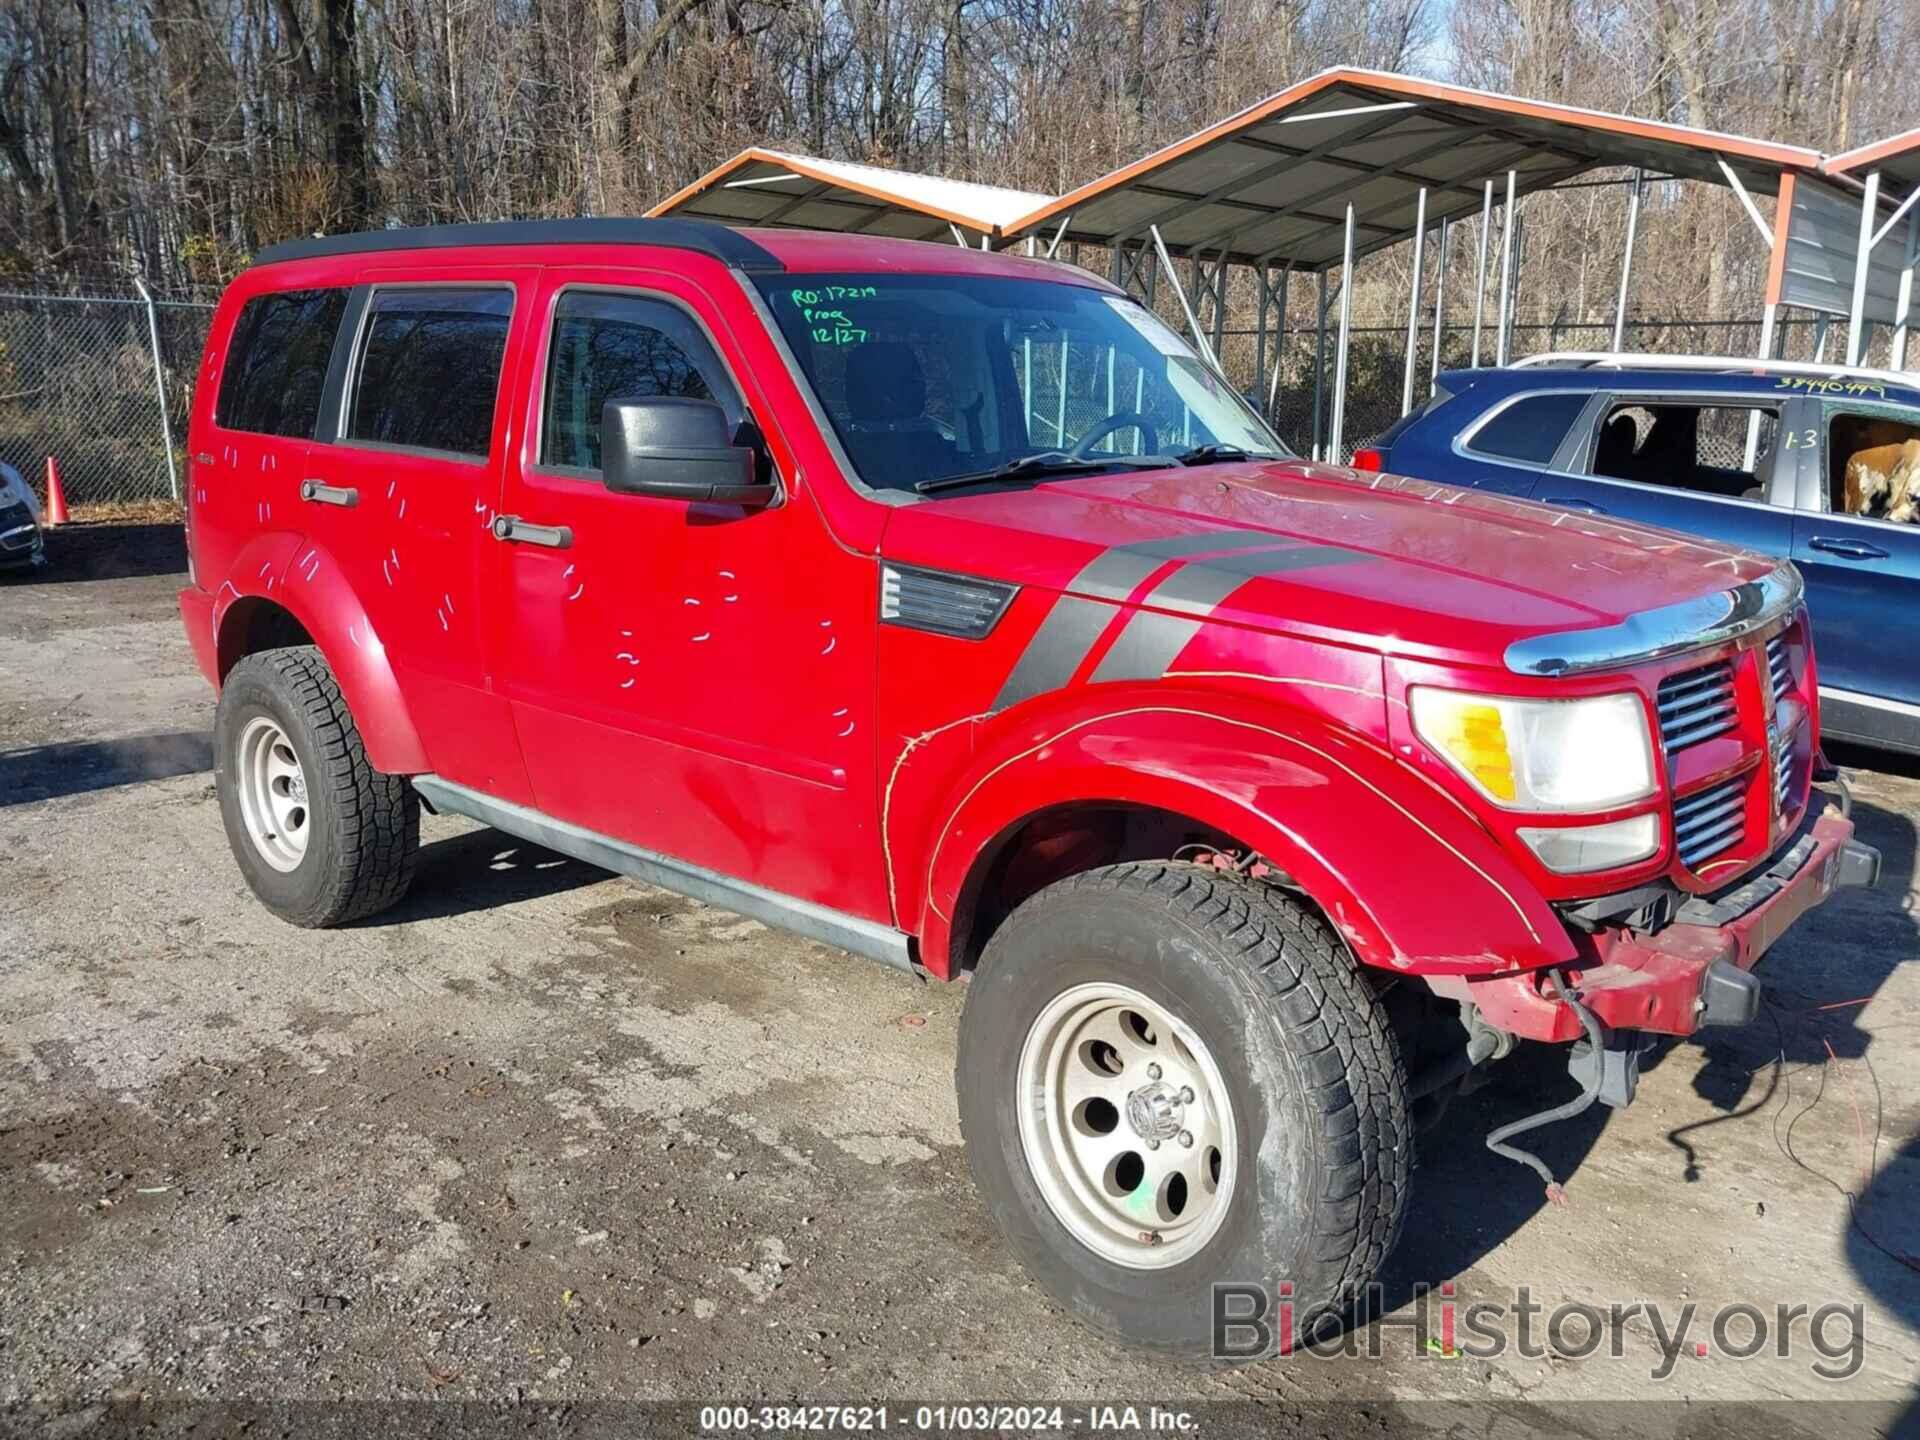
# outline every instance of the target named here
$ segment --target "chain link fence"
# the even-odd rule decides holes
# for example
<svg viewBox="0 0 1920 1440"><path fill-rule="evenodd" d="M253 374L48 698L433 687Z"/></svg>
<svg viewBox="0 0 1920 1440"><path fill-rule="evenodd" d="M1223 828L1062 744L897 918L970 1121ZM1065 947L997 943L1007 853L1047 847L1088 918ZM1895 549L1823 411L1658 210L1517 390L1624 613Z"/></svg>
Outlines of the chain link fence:
<svg viewBox="0 0 1920 1440"><path fill-rule="evenodd" d="M0 292L0 457L41 488L48 458L57 459L69 504L121 503L178 500L177 476L184 475L184 442L195 374L214 307L209 303L133 295L78 295Z"/></svg>
<svg viewBox="0 0 1920 1440"><path fill-rule="evenodd" d="M40 486L48 457L58 458L69 504L177 500L193 381L214 306L205 300L98 294L80 295L0 291L0 457ZM1255 337L1250 329L1225 332L1221 359L1296 452L1308 456L1325 447L1331 427L1335 338L1331 324L1320 357L1312 330L1295 328L1271 351L1275 366L1266 395L1252 394ZM1351 337L1341 462L1385 430L1401 416L1406 331L1398 327L1355 327ZM1752 355L1759 345L1759 321L1639 320L1627 326L1625 349L1650 353ZM1034 363L1030 385L1037 435L1051 423L1078 432L1088 406L1105 413L1098 377L1061 394L1058 359L1044 354ZM1562 350L1609 350L1613 344L1610 324L1548 321L1513 325L1512 356ZM1844 323L1797 318L1781 320L1777 347L1784 358L1809 359L1844 342ZM1472 359L1472 328L1453 324L1444 336L1439 369L1465 367ZM1416 362L1414 403L1429 394L1433 336L1425 331ZM1495 336L1490 318L1482 333L1481 361L1492 364Z"/></svg>

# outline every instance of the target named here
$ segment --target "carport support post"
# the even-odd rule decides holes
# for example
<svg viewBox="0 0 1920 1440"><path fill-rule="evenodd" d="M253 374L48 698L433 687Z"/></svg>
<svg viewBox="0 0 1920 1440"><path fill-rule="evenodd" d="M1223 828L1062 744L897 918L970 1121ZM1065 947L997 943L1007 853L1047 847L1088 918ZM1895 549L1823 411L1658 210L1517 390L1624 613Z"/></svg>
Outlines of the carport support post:
<svg viewBox="0 0 1920 1440"><path fill-rule="evenodd" d="M1493 200L1493 181L1487 180L1484 187L1483 206L1479 228L1477 280L1474 308L1473 334L1470 365L1473 369L1480 366L1485 293L1488 268L1491 220Z"/></svg>
<svg viewBox="0 0 1920 1440"><path fill-rule="evenodd" d="M1326 318L1328 306L1328 286L1327 271L1323 269L1318 272L1318 285L1316 319L1313 414L1311 431L1312 447L1312 458L1317 461L1322 458L1322 419L1324 412L1324 402Z"/></svg>
<svg viewBox="0 0 1920 1440"><path fill-rule="evenodd" d="M1263 261L1254 265L1254 279L1256 314L1253 388L1256 396L1265 390L1268 332L1268 315L1271 293L1269 266Z"/></svg>
<svg viewBox="0 0 1920 1440"><path fill-rule="evenodd" d="M1765 360L1772 358L1779 305L1769 302L1763 309L1760 339L1757 352L1758 358ZM1761 425L1761 414L1757 409L1750 412L1744 454L1743 469L1751 474L1756 468Z"/></svg>
<svg viewBox="0 0 1920 1440"><path fill-rule="evenodd" d="M1181 310L1203 356L1217 373L1224 375L1211 343L1202 327L1183 287L1157 226L1152 226L1149 231L1162 267L1172 285Z"/></svg>
<svg viewBox="0 0 1920 1440"><path fill-rule="evenodd" d="M1515 207L1516 173L1510 169L1507 174L1500 276L1500 287L1496 336L1496 365L1503 367L1508 363L1509 341L1509 324L1512 301L1511 288L1516 212Z"/></svg>
<svg viewBox="0 0 1920 1440"><path fill-rule="evenodd" d="M1264 418L1272 425L1279 380L1285 357L1288 323L1288 302L1292 268L1290 264L1282 267L1277 305L1276 326L1272 362L1266 386L1267 398Z"/></svg>
<svg viewBox="0 0 1920 1440"><path fill-rule="evenodd" d="M1896 306L1896 324L1891 335L1889 353L1889 368L1906 370L1906 364L1916 262L1920 248L1920 212L1909 219L1904 261Z"/></svg>
<svg viewBox="0 0 1920 1440"><path fill-rule="evenodd" d="M1334 392L1327 458L1331 463L1339 463L1343 446L1347 379L1351 321L1352 277L1355 237L1355 209L1350 201L1346 206L1345 217L1339 327L1336 349Z"/></svg>
<svg viewBox="0 0 1920 1440"><path fill-rule="evenodd" d="M1428 191L1422 186L1417 195L1416 222L1413 238L1412 272L1403 375L1402 416L1412 410L1414 380L1417 366L1424 263L1425 219Z"/></svg>
<svg viewBox="0 0 1920 1440"><path fill-rule="evenodd" d="M1622 262L1611 348L1616 354L1624 349L1624 331L1639 213L1644 182L1644 170L1636 169L1629 201Z"/></svg>
<svg viewBox="0 0 1920 1440"><path fill-rule="evenodd" d="M1876 170L1867 174L1861 206L1859 234L1850 311L1846 363L1849 368L1859 365L1863 354L1865 338L1865 309L1873 246L1874 231L1878 216L1878 200L1882 173Z"/></svg>
<svg viewBox="0 0 1920 1440"><path fill-rule="evenodd" d="M162 356L157 327L157 314L154 299L142 276L136 274L133 278L146 310L161 428L168 472L171 498L176 504L181 498L167 407Z"/></svg>
<svg viewBox="0 0 1920 1440"><path fill-rule="evenodd" d="M1434 334L1429 379L1429 397L1437 392L1437 375L1441 365L1441 356L1445 333L1445 295L1446 271L1449 257L1451 219L1442 219L1439 236L1435 288L1433 330Z"/></svg>

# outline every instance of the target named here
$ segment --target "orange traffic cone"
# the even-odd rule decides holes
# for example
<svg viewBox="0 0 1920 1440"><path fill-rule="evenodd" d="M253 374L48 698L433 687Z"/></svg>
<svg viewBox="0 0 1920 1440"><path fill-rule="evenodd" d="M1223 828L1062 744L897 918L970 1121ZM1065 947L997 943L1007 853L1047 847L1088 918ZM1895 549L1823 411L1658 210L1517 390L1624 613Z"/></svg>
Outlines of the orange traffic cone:
<svg viewBox="0 0 1920 1440"><path fill-rule="evenodd" d="M69 515L57 459L49 455L46 465L46 501L44 522L45 528L51 529L69 522Z"/></svg>

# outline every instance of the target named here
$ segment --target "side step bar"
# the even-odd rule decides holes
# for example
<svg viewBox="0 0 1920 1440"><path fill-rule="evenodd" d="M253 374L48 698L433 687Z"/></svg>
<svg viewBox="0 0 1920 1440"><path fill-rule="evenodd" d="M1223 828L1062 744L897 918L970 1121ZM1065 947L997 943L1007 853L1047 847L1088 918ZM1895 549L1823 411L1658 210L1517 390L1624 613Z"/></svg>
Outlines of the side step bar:
<svg viewBox="0 0 1920 1440"><path fill-rule="evenodd" d="M916 975L920 973L912 958L910 937L899 930L760 887L679 859L655 853L428 774L414 777L412 784L436 811L463 815L511 835L597 867L636 878L669 891L721 907Z"/></svg>

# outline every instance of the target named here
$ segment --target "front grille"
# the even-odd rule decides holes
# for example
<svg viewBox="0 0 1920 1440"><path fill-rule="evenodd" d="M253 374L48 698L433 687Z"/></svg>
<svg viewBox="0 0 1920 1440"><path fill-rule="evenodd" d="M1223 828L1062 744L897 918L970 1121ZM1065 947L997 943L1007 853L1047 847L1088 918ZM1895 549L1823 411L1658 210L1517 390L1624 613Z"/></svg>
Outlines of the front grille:
<svg viewBox="0 0 1920 1440"><path fill-rule="evenodd" d="M32 517L27 505L21 502L0 506L0 531L4 531L19 525L30 523Z"/></svg>
<svg viewBox="0 0 1920 1440"><path fill-rule="evenodd" d="M1783 746L1774 761L1774 797L1777 813L1784 814L1788 811L1794 760L1791 746Z"/></svg>
<svg viewBox="0 0 1920 1440"><path fill-rule="evenodd" d="M1768 671L1773 694L1776 700L1784 696L1791 688L1792 678L1785 634L1777 634L1766 643L1766 650Z"/></svg>
<svg viewBox="0 0 1920 1440"><path fill-rule="evenodd" d="M1732 779L1676 801L1673 810L1676 849L1682 862L1691 870L1697 870L1702 863L1739 844L1745 835L1745 776Z"/></svg>
<svg viewBox="0 0 1920 1440"><path fill-rule="evenodd" d="M1669 754L1732 730L1735 726L1734 681L1732 663L1725 660L1672 675L1662 681L1657 691L1657 708L1663 746Z"/></svg>

